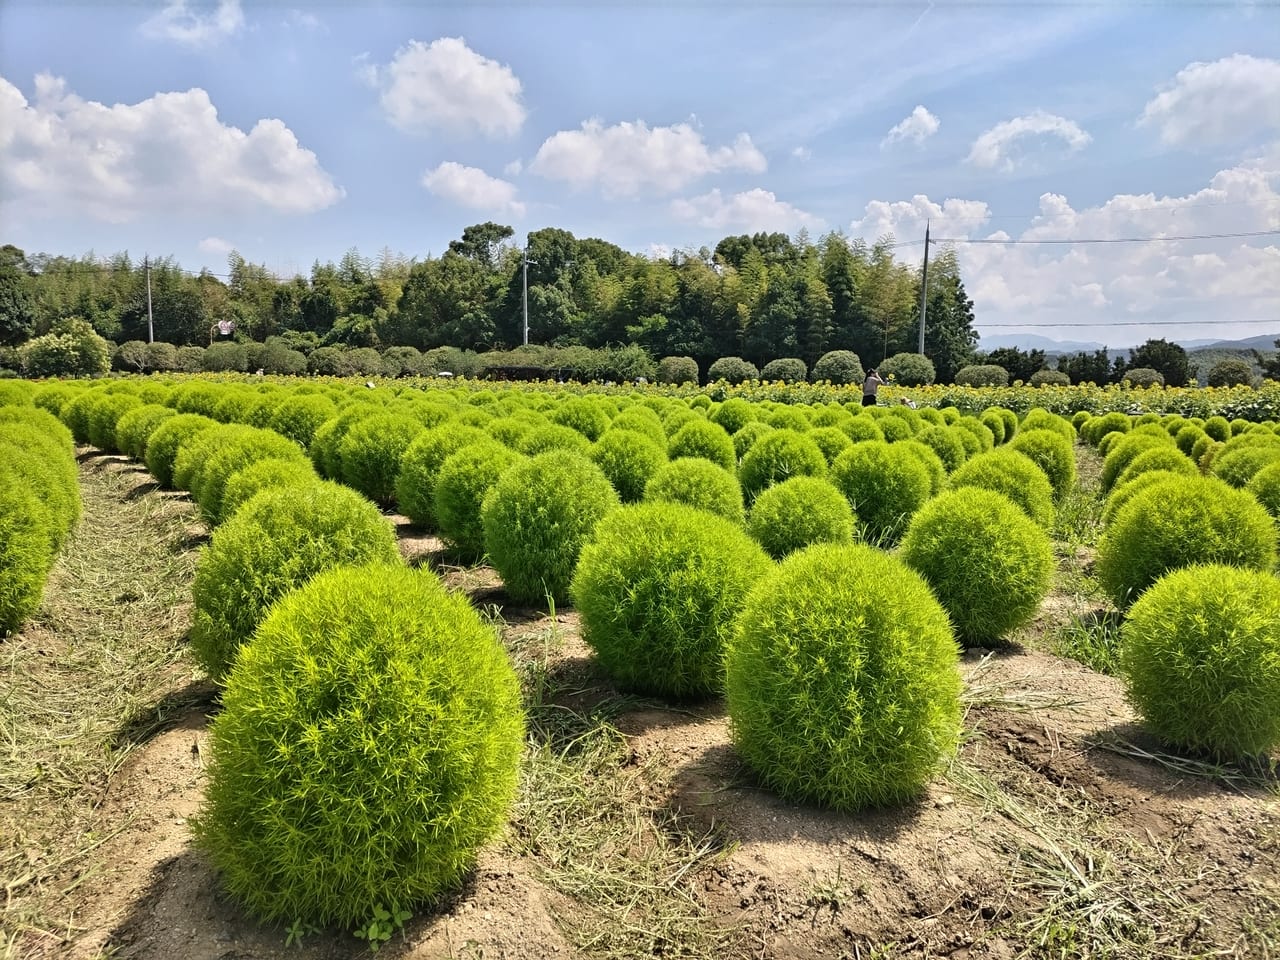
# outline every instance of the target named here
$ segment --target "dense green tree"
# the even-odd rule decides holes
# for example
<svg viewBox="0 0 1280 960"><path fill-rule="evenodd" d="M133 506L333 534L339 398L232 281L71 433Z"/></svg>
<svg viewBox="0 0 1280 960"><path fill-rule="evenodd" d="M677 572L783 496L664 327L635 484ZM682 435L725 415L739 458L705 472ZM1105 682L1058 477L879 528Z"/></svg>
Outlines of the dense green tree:
<svg viewBox="0 0 1280 960"><path fill-rule="evenodd" d="M1062 355L1058 358L1057 370L1067 374L1073 384L1092 383L1101 385L1110 381L1111 361L1107 349L1103 348L1092 353L1080 352Z"/></svg>
<svg viewBox="0 0 1280 960"><path fill-rule="evenodd" d="M22 268L26 262L21 250L7 245L0 253L0 345L17 345L30 338L35 331L36 311L29 292L29 278ZM17 256L12 255L11 251L17 251Z"/></svg>
<svg viewBox="0 0 1280 960"><path fill-rule="evenodd" d="M1046 367L1046 356L1043 350L1033 349L1025 352L1016 347L1005 347L978 354L974 361L978 363L1002 366L1009 374L1011 382L1016 380L1029 381L1032 375Z"/></svg>
<svg viewBox="0 0 1280 960"><path fill-rule="evenodd" d="M1150 339L1132 351L1126 369L1147 368L1154 369L1162 375L1167 386L1178 387L1185 386L1191 378L1191 369L1189 357L1185 349L1178 344L1161 339Z"/></svg>
<svg viewBox="0 0 1280 960"><path fill-rule="evenodd" d="M491 269L498 263L500 246L514 235L513 227L489 221L481 224L472 225L464 228L461 239L449 242L449 251L475 262L485 269Z"/></svg>

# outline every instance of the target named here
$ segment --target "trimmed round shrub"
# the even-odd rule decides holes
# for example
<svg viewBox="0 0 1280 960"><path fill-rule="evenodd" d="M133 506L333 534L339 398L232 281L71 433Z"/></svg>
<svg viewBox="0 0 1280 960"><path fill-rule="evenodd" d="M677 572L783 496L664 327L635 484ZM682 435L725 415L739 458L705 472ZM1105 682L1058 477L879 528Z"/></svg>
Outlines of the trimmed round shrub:
<svg viewBox="0 0 1280 960"><path fill-rule="evenodd" d="M923 575L950 617L960 639L968 645L990 645L1032 618L1049 589L1054 567L1053 549L1048 533L1002 493L973 486L964 486L943 493L924 505L914 516L901 545L901 558Z"/></svg>
<svg viewBox="0 0 1280 960"><path fill-rule="evenodd" d="M849 811L900 804L918 796L958 744L962 716L957 648L947 616L923 579L900 560L866 545L820 545L793 554L757 583L748 598L726 656L726 692L733 744L761 781L787 799Z"/></svg>
<svg viewBox="0 0 1280 960"><path fill-rule="evenodd" d="M324 570L341 565L371 562L396 563L400 560L393 529L372 503L350 489L326 480L308 485L270 488L257 493L214 532L209 545L200 553L193 584L195 610L190 644L197 659L213 679L221 681L231 666L241 645L247 642L274 602Z"/></svg>
<svg viewBox="0 0 1280 960"><path fill-rule="evenodd" d="M1209 463L1212 459L1211 452L1222 445L1208 434L1202 434L1193 445L1190 456L1193 461L1205 468L1207 467L1206 457L1209 457Z"/></svg>
<svg viewBox="0 0 1280 960"><path fill-rule="evenodd" d="M1132 607L1121 629L1121 665L1129 699L1154 733L1169 744L1219 760L1237 760L1265 755L1280 742L1280 582L1272 574L1222 565L1196 565L1173 571L1156 582Z"/></svg>
<svg viewBox="0 0 1280 960"><path fill-rule="evenodd" d="M528 457L554 450L561 450L585 454L590 450L591 442L586 436L571 427L560 424L548 424L532 428L518 440L517 449Z"/></svg>
<svg viewBox="0 0 1280 960"><path fill-rule="evenodd" d="M809 431L805 434L817 444L829 466L846 449L852 444L850 438L836 426L823 426Z"/></svg>
<svg viewBox="0 0 1280 960"><path fill-rule="evenodd" d="M1047 429L1056 432L1069 442L1073 443L1078 435L1070 421L1063 417L1040 408L1033 408L1026 413L1019 426L1020 431L1025 432L1037 429Z"/></svg>
<svg viewBox="0 0 1280 960"><path fill-rule="evenodd" d="M805 382L808 372L806 364L800 358L779 358L771 361L762 369L760 378L765 381L780 381L788 383L801 383Z"/></svg>
<svg viewBox="0 0 1280 960"><path fill-rule="evenodd" d="M1026 456L1012 449L1000 449L977 455L953 472L950 479L952 488L975 487L1000 493L1017 505L1031 520L1045 530L1052 529L1055 517L1052 487L1045 472Z"/></svg>
<svg viewBox="0 0 1280 960"><path fill-rule="evenodd" d="M1268 444L1256 446L1245 446L1232 449L1226 446L1214 460L1211 473L1237 489L1245 487L1257 472L1267 466L1280 460L1280 444Z"/></svg>
<svg viewBox="0 0 1280 960"><path fill-rule="evenodd" d="M676 385L686 383L697 384L699 379L699 368L696 360L687 356L663 357L658 364L657 379L659 383Z"/></svg>
<svg viewBox="0 0 1280 960"><path fill-rule="evenodd" d="M143 405L137 397L127 394L107 394L99 391L97 401L89 410L88 423L89 444L111 454L120 452L116 435L116 426L120 418L129 411Z"/></svg>
<svg viewBox="0 0 1280 960"><path fill-rule="evenodd" d="M895 543L905 530L910 519L931 495L931 484L928 470L912 452L884 442L868 441L853 445L838 458L832 469L832 479L851 504L865 539L874 543Z"/></svg>
<svg viewBox="0 0 1280 960"><path fill-rule="evenodd" d="M735 523L694 508L671 502L653 502L622 507L600 520L582 552L570 587L574 604L582 615L583 636L615 683L623 689L669 697L696 697L718 692L723 684L723 651L748 591L772 566L765 554Z"/></svg>
<svg viewBox="0 0 1280 960"><path fill-rule="evenodd" d="M229 893L263 920L293 920L351 928L392 904L410 908L459 887L480 846L500 831L515 793L524 733L517 678L494 634L462 596L451 594L428 571L377 565L330 570L283 599L258 630L229 675L222 712L212 721L205 806L194 822L197 843L208 855Z"/></svg>
<svg viewBox="0 0 1280 960"><path fill-rule="evenodd" d="M901 386L915 387L931 384L936 380L936 372L933 362L923 355L914 353L898 353L884 360L877 369L883 379L890 380Z"/></svg>
<svg viewBox="0 0 1280 960"><path fill-rule="evenodd" d="M960 426L960 420L955 423L950 424L943 428L963 446L966 457L975 456L990 448L984 446L983 442L975 433Z"/></svg>
<svg viewBox="0 0 1280 960"><path fill-rule="evenodd" d="M1151 470L1140 473L1120 484L1115 485L1107 496L1101 516L1103 526L1109 526L1117 513L1133 496L1152 485L1179 475L1175 472L1167 470Z"/></svg>
<svg viewBox="0 0 1280 960"><path fill-rule="evenodd" d="M667 458L674 460L683 457L703 457L729 470L735 470L737 463L737 456L732 439L722 426L708 420L699 419L686 423L671 437L666 449Z"/></svg>
<svg viewBox="0 0 1280 960"><path fill-rule="evenodd" d="M823 354L816 362L810 372L810 379L814 382L828 381L836 385L861 384L865 378L865 372L859 356L854 352L846 350L834 350Z"/></svg>
<svg viewBox="0 0 1280 960"><path fill-rule="evenodd" d="M382 412L382 408L366 403L353 403L317 427L308 446L308 452L318 473L327 479L341 480L341 469L340 446L347 432L361 419Z"/></svg>
<svg viewBox="0 0 1280 960"><path fill-rule="evenodd" d="M759 370L751 363L739 357L722 357L713 362L708 369L708 382L725 381L731 384L738 384L746 381L759 379Z"/></svg>
<svg viewBox="0 0 1280 960"><path fill-rule="evenodd" d="M1037 428L1032 430L1021 430L1009 446L1013 449L1027 456L1043 470L1049 479L1054 491L1055 500L1060 501L1066 497L1077 479L1073 443L1055 431Z"/></svg>
<svg viewBox="0 0 1280 960"><path fill-rule="evenodd" d="M1159 448L1177 449L1170 438L1141 433L1116 434L1120 438L1112 441L1107 450L1100 474L1100 487L1103 493L1111 489L1120 475L1135 458L1149 450Z"/></svg>
<svg viewBox="0 0 1280 960"><path fill-rule="evenodd" d="M827 463L818 445L805 435L794 430L776 429L759 438L743 456L738 473L746 501L749 505L761 491L774 484L794 476L824 476L827 471Z"/></svg>
<svg viewBox="0 0 1280 960"><path fill-rule="evenodd" d="M643 499L647 502L670 502L683 504L724 517L740 525L745 521L742 491L736 475L703 458L680 458L667 463L656 471L645 486Z"/></svg>
<svg viewBox="0 0 1280 960"><path fill-rule="evenodd" d="M1176 445L1181 452L1190 457L1197 440L1207 436L1201 429L1193 424L1187 424L1178 431L1174 439Z"/></svg>
<svg viewBox="0 0 1280 960"><path fill-rule="evenodd" d="M810 407L810 420L812 427L817 428L838 427L853 418L853 414L848 410L834 402L825 404L819 404Z"/></svg>
<svg viewBox="0 0 1280 960"><path fill-rule="evenodd" d="M268 423L271 428L299 444L305 449L309 447L316 432L322 424L337 414L337 407L328 397L314 394L295 394L287 397L276 406Z"/></svg>
<svg viewBox="0 0 1280 960"><path fill-rule="evenodd" d="M668 438L674 436L682 427L691 422L695 422L706 419L706 415L700 408L696 409L680 405L676 405L667 409L663 414L663 422L664 432Z"/></svg>
<svg viewBox="0 0 1280 960"><path fill-rule="evenodd" d="M908 440L898 441L894 446L901 451L909 452L926 468L930 479L930 496L934 496L947 485L947 471L941 459L933 449L913 438Z"/></svg>
<svg viewBox="0 0 1280 960"><path fill-rule="evenodd" d="M731 436L748 423L760 419L760 411L755 405L744 399L737 397L731 397L723 402L710 413L709 420L723 427Z"/></svg>
<svg viewBox="0 0 1280 960"><path fill-rule="evenodd" d="M566 601L573 571L583 544L588 540L596 523L620 502L604 471L584 456L567 450L552 450L515 465L503 473L485 497L481 512L485 549L513 601L531 604Z"/></svg>
<svg viewBox="0 0 1280 960"><path fill-rule="evenodd" d="M992 434L996 446L1004 443L1006 439L1005 420L1000 414L992 410L986 410L980 415L979 420Z"/></svg>
<svg viewBox="0 0 1280 960"><path fill-rule="evenodd" d="M1125 371L1122 377L1122 384L1137 388L1162 387L1166 384L1164 377L1160 372L1150 368L1139 367Z"/></svg>
<svg viewBox="0 0 1280 960"><path fill-rule="evenodd" d="M645 486L653 475L668 459L663 447L644 434L624 429L610 429L590 448L589 457L603 470L623 503L632 503L643 499Z"/></svg>
<svg viewBox="0 0 1280 960"><path fill-rule="evenodd" d="M572 428L592 442L596 441L609 427L611 418L604 408L591 397L582 396L568 398L552 413L550 418L553 423Z"/></svg>
<svg viewBox="0 0 1280 960"><path fill-rule="evenodd" d="M173 488L173 471L178 452L183 445L201 433L219 426L215 420L198 414L181 414L163 421L154 431L147 443L145 458L147 468L163 488Z"/></svg>
<svg viewBox="0 0 1280 960"><path fill-rule="evenodd" d="M319 482L320 478L309 460L294 458L282 459L270 457L254 461L233 473L227 478L221 500L221 521L225 521L256 494L267 489L303 485Z"/></svg>
<svg viewBox="0 0 1280 960"><path fill-rule="evenodd" d="M1032 374L1028 381L1029 385L1034 387L1047 386L1069 386L1071 382L1067 374L1059 371L1043 369Z"/></svg>
<svg viewBox="0 0 1280 960"><path fill-rule="evenodd" d="M986 412L994 412L1003 419L1005 428L1003 442L1008 443L1014 438L1019 430L1020 426L1017 414L1011 410L1001 407L992 407Z"/></svg>
<svg viewBox="0 0 1280 960"><path fill-rule="evenodd" d="M732 435L735 450L739 463L757 440L776 429L761 421L752 421L744 426Z"/></svg>
<svg viewBox="0 0 1280 960"><path fill-rule="evenodd" d="M855 516L847 499L829 480L815 477L801 476L786 480L763 491L753 503L747 525L747 531L771 557L777 559L815 543L852 542L855 530Z"/></svg>
<svg viewBox="0 0 1280 960"><path fill-rule="evenodd" d="M979 442L979 448L977 452L986 452L994 448L996 441L994 432L975 417L969 416L963 416L954 424L953 429L965 431L972 435ZM1070 440L1074 441L1074 432Z"/></svg>
<svg viewBox="0 0 1280 960"><path fill-rule="evenodd" d="M116 442L121 452L135 460L141 461L145 456L147 444L154 431L166 420L179 415L169 407L158 404L144 404L125 412L116 423Z"/></svg>
<svg viewBox="0 0 1280 960"><path fill-rule="evenodd" d="M955 373L954 384L978 387L1007 387L1009 383L1009 373L1004 367L993 364L979 364L964 366Z"/></svg>
<svg viewBox="0 0 1280 960"><path fill-rule="evenodd" d="M214 451L201 471L200 491L196 501L204 520L211 526L221 523L226 515L223 504L226 483L233 474L256 461L268 459L293 461L310 468L310 461L296 443L273 431L246 427L241 435L228 440Z"/></svg>
<svg viewBox="0 0 1280 960"><path fill-rule="evenodd" d="M221 424L209 430L202 431L184 441L179 448L174 462L173 481L175 488L188 491L194 500L199 501L204 469L215 454L227 444L252 433L254 429L241 424Z"/></svg>
<svg viewBox="0 0 1280 960"><path fill-rule="evenodd" d="M29 423L6 421L0 418L0 464L17 485L34 495L40 520L48 540L50 562L63 547L80 518L82 508L77 465L71 453L52 435L40 432L40 428Z"/></svg>
<svg viewBox="0 0 1280 960"><path fill-rule="evenodd" d="M1207 376L1207 386L1216 387L1245 386L1252 385L1254 378L1254 368L1247 360L1237 357L1220 360L1209 369Z"/></svg>
<svg viewBox="0 0 1280 960"><path fill-rule="evenodd" d="M947 473L955 471L964 463L968 456L968 451L961 438L957 436L954 428L930 425L921 429L913 438L931 448L943 463Z"/></svg>
<svg viewBox="0 0 1280 960"><path fill-rule="evenodd" d="M1138 491L1116 514L1098 544L1096 574L1106 593L1120 607L1127 606L1167 571L1200 563L1224 563L1247 568L1270 570L1276 557L1276 528L1270 516L1253 496L1212 477L1176 476Z"/></svg>
<svg viewBox="0 0 1280 960"><path fill-rule="evenodd" d="M874 417L866 415L852 416L848 421L841 424L840 428L855 443L869 440L878 441L883 441L887 438Z"/></svg>
<svg viewBox="0 0 1280 960"><path fill-rule="evenodd" d="M777 429L788 429L803 433L807 433L813 425L806 412L806 408L795 405L781 405L768 414L764 421L769 425Z"/></svg>
<svg viewBox="0 0 1280 960"><path fill-rule="evenodd" d="M1224 416L1213 416L1206 420L1202 428L1212 439L1223 443L1231 437L1231 430L1230 423Z"/></svg>
<svg viewBox="0 0 1280 960"><path fill-rule="evenodd" d="M395 503L396 483L405 451L424 428L421 422L405 414L385 413L366 417L353 424L345 434L339 446L339 457L342 481L385 508Z"/></svg>
<svg viewBox="0 0 1280 960"><path fill-rule="evenodd" d="M1273 462L1257 471L1247 484L1245 489L1254 496L1273 517L1280 518L1280 462Z"/></svg>
<svg viewBox="0 0 1280 960"><path fill-rule="evenodd" d="M6 462L0 465L0 635L7 635L18 630L39 605L54 555L52 523L45 507L25 479Z"/></svg>
<svg viewBox="0 0 1280 960"><path fill-rule="evenodd" d="M1071 418L1072 426L1076 429L1077 435L1081 434L1084 424L1093 418L1094 414L1088 410L1078 410Z"/></svg>
<svg viewBox="0 0 1280 960"><path fill-rule="evenodd" d="M449 455L471 443L489 442L490 438L482 429L451 422L419 433L403 453L396 481L397 508L411 520L414 525L426 529L434 529L436 522L434 510L434 487L439 469Z"/></svg>
<svg viewBox="0 0 1280 960"><path fill-rule="evenodd" d="M874 417L885 440L889 442L897 442L912 438L914 434L912 423L904 417L898 416L879 407L879 415Z"/></svg>
<svg viewBox="0 0 1280 960"><path fill-rule="evenodd" d="M1130 417L1124 413L1113 411L1091 419L1081 428L1080 434L1087 442L1096 447L1107 434L1115 432L1128 433L1132 428L1132 422Z"/></svg>
<svg viewBox="0 0 1280 960"><path fill-rule="evenodd" d="M434 514L441 533L465 559L475 561L484 556L484 534L481 519L481 510L485 496L505 471L524 457L494 442L476 442L456 450L443 461L437 473L434 488Z"/></svg>
<svg viewBox="0 0 1280 960"><path fill-rule="evenodd" d="M1160 471L1191 476L1198 476L1199 472L1195 465L1171 445L1157 447L1144 451L1134 458L1117 479L1116 486L1128 484L1144 473Z"/></svg>

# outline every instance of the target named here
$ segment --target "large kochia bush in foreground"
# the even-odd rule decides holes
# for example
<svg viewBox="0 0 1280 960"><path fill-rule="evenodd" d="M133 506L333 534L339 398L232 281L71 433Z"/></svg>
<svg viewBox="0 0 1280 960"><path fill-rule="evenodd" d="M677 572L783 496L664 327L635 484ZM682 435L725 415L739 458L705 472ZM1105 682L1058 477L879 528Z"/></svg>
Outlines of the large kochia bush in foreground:
<svg viewBox="0 0 1280 960"><path fill-rule="evenodd" d="M1271 573L1218 565L1193 565L1170 573L1158 581L1134 604L1121 630L1121 662L1129 697L1152 730L1168 743L1224 761L1257 756L1280 744L1280 583Z"/></svg>
<svg viewBox="0 0 1280 960"><path fill-rule="evenodd" d="M724 644L750 587L771 567L769 559L735 522L678 503L655 502L620 507L598 523L579 560L571 588L574 604L582 615L585 639L619 687L644 693L678 697L706 695L722 688Z"/></svg>
<svg viewBox="0 0 1280 960"><path fill-rule="evenodd" d="M249 639L273 602L319 573L336 566L371 562L396 563L400 558L391 525L371 502L345 487L327 480L304 485L267 488L242 505L215 533L199 558L193 585L195 612L190 644L198 660L212 677L220 680L233 663L240 646Z"/></svg>
<svg viewBox="0 0 1280 960"><path fill-rule="evenodd" d="M516 677L498 640L463 597L447 593L433 573L401 567L376 565L330 570L281 600L258 630L227 679L223 710L212 724L206 803L195 823L197 842L208 854L231 895L262 919L351 927L370 917L379 905L411 907L457 888L479 849L501 826L515 791L524 731Z"/></svg>
<svg viewBox="0 0 1280 960"><path fill-rule="evenodd" d="M896 558L870 546L856 545L818 545L792 555L757 583L748 598L726 657L726 687L733 743L763 782L788 798L846 810L899 804L918 795L959 740L961 715L958 652L947 616L921 577Z"/></svg>

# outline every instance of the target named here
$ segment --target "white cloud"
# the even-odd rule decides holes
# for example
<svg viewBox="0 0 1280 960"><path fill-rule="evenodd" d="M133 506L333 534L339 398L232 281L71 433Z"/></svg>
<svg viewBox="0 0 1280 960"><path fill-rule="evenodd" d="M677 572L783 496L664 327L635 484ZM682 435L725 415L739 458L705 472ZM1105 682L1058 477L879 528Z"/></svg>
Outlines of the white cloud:
<svg viewBox="0 0 1280 960"><path fill-rule="evenodd" d="M1238 54L1211 63L1195 62L1182 69L1168 87L1147 103L1138 124L1158 126L1162 143L1173 145L1230 143L1259 134L1271 135L1280 130L1280 61Z"/></svg>
<svg viewBox="0 0 1280 960"><path fill-rule="evenodd" d="M518 176L524 169L522 160L518 158L506 164L503 169L506 176Z"/></svg>
<svg viewBox="0 0 1280 960"><path fill-rule="evenodd" d="M201 252L217 256L225 256L236 249L234 244L224 239L214 236L203 238L197 245L197 249Z"/></svg>
<svg viewBox="0 0 1280 960"><path fill-rule="evenodd" d="M129 221L144 211L193 213L268 209L282 213L308 213L330 206L344 195L310 150L301 147L292 131L279 119L260 119L249 132L222 123L207 93L198 87L184 92L159 93L139 103L107 105L83 99L68 91L64 80L44 73L36 77L34 101L29 103L17 87L0 77L0 198L48 209L83 211L96 218L114 222Z"/></svg>
<svg viewBox="0 0 1280 960"><path fill-rule="evenodd" d="M519 132L526 117L521 82L509 67L482 56L469 48L463 38L445 37L428 44L415 40L399 50L388 65L379 67L357 61L360 76L381 90L380 101L390 123L408 133L438 132L454 137L481 135L491 138L510 138Z"/></svg>
<svg viewBox="0 0 1280 960"><path fill-rule="evenodd" d="M797 146L791 150L791 156L803 162L810 160L812 157L812 151L808 148L804 146Z"/></svg>
<svg viewBox="0 0 1280 960"><path fill-rule="evenodd" d="M156 39L168 40L194 47L206 46L233 35L243 27L245 21L239 0L219 0L215 9L203 11L183 0L173 0L159 12L143 23L141 28L144 35Z"/></svg>
<svg viewBox="0 0 1280 960"><path fill-rule="evenodd" d="M1070 331L1075 339L1093 339L1118 348L1151 337L1203 336L1231 322L1280 316L1280 245L1260 238L1093 244L1029 243L1050 240L1122 240L1135 237L1184 237L1280 229L1280 150L1275 150L1217 173L1203 189L1181 196L1119 194L1096 206L1075 208L1065 196L1048 192L1040 197L1039 214L1019 229L990 230L988 205L978 200L948 200L940 205L920 195L909 201L868 203L864 217L853 222L853 232L870 240L888 232L912 241L923 235L923 217L933 217L933 237L992 240L1003 242L955 245L967 292L974 299L977 325L1092 323L1097 327ZM1188 325L1159 329L1160 321L1204 321L1204 332ZM1245 336L1269 331L1259 325L1231 330ZM1149 319L1151 327L1113 327L1116 322L1132 323ZM898 254L919 259L918 247ZM1034 332L1060 337L1065 334L1042 328Z"/></svg>
<svg viewBox="0 0 1280 960"><path fill-rule="evenodd" d="M544 177L583 186L596 183L607 196L633 196L642 192L671 193L708 174L731 170L762 173L768 163L746 133L739 134L731 145L709 148L699 131L687 123L649 128L643 121L623 122L606 128L597 118L583 122L581 129L557 132L542 144L528 169Z"/></svg>
<svg viewBox="0 0 1280 960"><path fill-rule="evenodd" d="M433 194L470 208L511 214L521 218L525 212L525 205L516 199L517 189L514 184L490 176L480 169L453 162L445 162L423 174L422 183Z"/></svg>
<svg viewBox="0 0 1280 960"><path fill-rule="evenodd" d="M940 127L940 119L922 105L917 105L909 116L891 128L881 145L882 149L901 141L911 141L917 145L921 144L929 137L937 133Z"/></svg>
<svg viewBox="0 0 1280 960"><path fill-rule="evenodd" d="M1038 110L1030 114L1002 122L981 134L973 144L967 160L974 165L986 168L999 167L1004 170L1012 170L1016 164L1015 151L1018 142L1029 137L1052 136L1059 138L1073 151L1081 149L1091 141L1092 137L1073 121Z"/></svg>
<svg viewBox="0 0 1280 960"><path fill-rule="evenodd" d="M718 188L697 197L671 201L671 212L678 218L695 223L702 227L720 230L755 232L761 231L790 233L801 228L819 229L823 224L820 219L786 202L778 200L774 193L759 188L725 197Z"/></svg>
<svg viewBox="0 0 1280 960"><path fill-rule="evenodd" d="M297 9L290 9L285 22L285 26L300 28L307 31L328 33L328 28L316 15Z"/></svg>

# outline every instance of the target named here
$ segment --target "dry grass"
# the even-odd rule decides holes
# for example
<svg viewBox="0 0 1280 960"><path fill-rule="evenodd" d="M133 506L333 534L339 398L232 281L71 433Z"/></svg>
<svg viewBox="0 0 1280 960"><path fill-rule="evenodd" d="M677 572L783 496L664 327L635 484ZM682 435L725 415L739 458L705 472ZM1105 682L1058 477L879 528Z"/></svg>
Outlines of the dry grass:
<svg viewBox="0 0 1280 960"><path fill-rule="evenodd" d="M22 931L67 933L74 925L60 903L93 868L92 853L114 835L97 833L94 815L109 779L138 745L163 726L171 713L207 694L186 657L184 639L189 620L189 593L199 529L191 505L183 499L153 494L133 495L150 477L125 461L95 455L84 459L80 468L85 517L50 577L41 609L22 631L1 644L0 686L5 691L0 704L0 872L5 888L2 949L8 954Z"/></svg>

